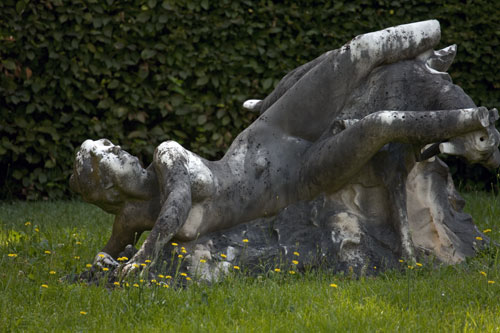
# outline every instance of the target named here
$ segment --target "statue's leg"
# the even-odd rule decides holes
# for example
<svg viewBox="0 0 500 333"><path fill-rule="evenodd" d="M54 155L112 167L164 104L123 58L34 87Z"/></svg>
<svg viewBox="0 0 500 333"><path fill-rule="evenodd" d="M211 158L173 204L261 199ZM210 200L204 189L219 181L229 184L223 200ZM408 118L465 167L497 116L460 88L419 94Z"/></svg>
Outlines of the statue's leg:
<svg viewBox="0 0 500 333"><path fill-rule="evenodd" d="M251 109L256 108L262 113L277 101L289 90L293 88L295 96L297 90L306 91L305 93L300 93L296 101L290 101L290 105L303 104L314 104L323 109L326 105L330 106L340 104L339 98L343 93L342 88L351 89L357 86L360 79L364 78L374 68L381 65L414 58L438 44L440 37L439 21L434 20L425 21L402 25L360 35L356 37L339 49L327 52L315 59L295 69L283 77L273 92L262 101L247 102L245 106ZM288 111L292 110L289 105L283 108ZM323 99L328 99L330 104L325 104ZM300 87L294 87L298 83ZM316 96L314 99L309 96Z"/></svg>
<svg viewBox="0 0 500 333"><path fill-rule="evenodd" d="M300 170L299 191L304 198L310 198L322 192L336 191L346 183L387 143L395 142L425 145L424 144L442 141L470 132L488 127L490 123L488 110L484 108L475 108L441 111L383 111L370 114L338 134L324 139L314 144L307 152Z"/></svg>
<svg viewBox="0 0 500 333"><path fill-rule="evenodd" d="M318 63L307 71L292 85L284 91L276 92L277 96L272 98L277 101L270 106L266 113L265 122L281 129L290 135L303 138L310 141L317 141L319 128L324 129L323 124L329 123L332 119L341 109L353 90L378 66L416 57L423 52L430 49L438 43L440 35L439 23L435 21L425 21L391 28L358 36L341 48L333 51L322 57Z"/></svg>

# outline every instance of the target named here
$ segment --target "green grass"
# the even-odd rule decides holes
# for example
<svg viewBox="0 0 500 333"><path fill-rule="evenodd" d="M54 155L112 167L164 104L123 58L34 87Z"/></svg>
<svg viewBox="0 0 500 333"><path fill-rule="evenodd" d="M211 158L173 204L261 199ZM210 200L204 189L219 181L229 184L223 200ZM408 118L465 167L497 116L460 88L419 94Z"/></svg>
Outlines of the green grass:
<svg viewBox="0 0 500 333"><path fill-rule="evenodd" d="M14 204L0 203L0 331L164 331L187 332L210 331L275 331L280 332L301 331L405 331L418 332L441 331L468 331L487 332L500 330L500 251L496 247L482 252L479 256L460 265L434 268L427 266L412 270L386 272L376 277L352 278L323 271L301 274L273 273L261 278L246 277L236 272L221 283L210 286L193 284L186 289L147 286L147 282L131 281L129 287L111 289L100 286L90 286L60 282L60 278L68 274L82 272L109 236L112 218L95 207L79 202L50 202L28 203L19 202ZM472 214L481 230L492 229L488 236L500 243L500 198L484 193L465 194L468 203L466 210ZM479 272L485 271L487 278ZM140 287L131 286L136 282Z"/></svg>

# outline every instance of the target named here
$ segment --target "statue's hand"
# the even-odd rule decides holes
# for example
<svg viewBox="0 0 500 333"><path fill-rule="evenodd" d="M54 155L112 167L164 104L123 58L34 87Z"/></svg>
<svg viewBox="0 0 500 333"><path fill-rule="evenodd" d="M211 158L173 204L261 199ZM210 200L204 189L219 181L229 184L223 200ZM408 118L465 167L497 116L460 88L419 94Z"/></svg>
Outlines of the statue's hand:
<svg viewBox="0 0 500 333"><path fill-rule="evenodd" d="M150 260L148 260L144 250L142 249L138 251L135 254L129 261L119 268L119 274L122 278L129 275L141 272L143 268L147 267L150 263Z"/></svg>
<svg viewBox="0 0 500 333"><path fill-rule="evenodd" d="M104 267L113 269L119 266L120 265L110 254L103 252L99 252L96 256L94 260L94 265L101 268L105 268Z"/></svg>
<svg viewBox="0 0 500 333"><path fill-rule="evenodd" d="M135 274L139 272L140 272L140 265L134 262L128 262L119 268L118 273L118 275L122 278Z"/></svg>
<svg viewBox="0 0 500 333"><path fill-rule="evenodd" d="M457 137L451 139L447 142L443 142L439 146L440 151L446 154L462 156L466 158L471 163L481 163L486 167L491 169L496 168L500 165L500 153L498 149L500 142L500 134L495 126L495 122L499 119L498 112L495 108L489 111L490 116L489 125L482 129Z"/></svg>

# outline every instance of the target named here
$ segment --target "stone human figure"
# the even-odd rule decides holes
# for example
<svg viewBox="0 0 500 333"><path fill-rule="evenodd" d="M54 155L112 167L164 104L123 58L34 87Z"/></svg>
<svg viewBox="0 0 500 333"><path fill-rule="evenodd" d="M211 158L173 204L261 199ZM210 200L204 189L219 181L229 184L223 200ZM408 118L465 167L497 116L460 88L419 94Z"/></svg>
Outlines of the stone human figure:
<svg viewBox="0 0 500 333"><path fill-rule="evenodd" d="M116 215L111 238L101 251L115 258L129 244L133 244L142 231L151 230L144 244L123 269L126 273L148 258L152 259L170 239L192 240L204 234L274 214L294 202L311 199L322 193L334 193L355 176L380 149L390 143L401 143L405 148L405 163L414 165L425 145L438 143L445 152L459 154L494 167L499 164L498 151L499 135L494 126L497 112L477 107L461 89L452 83L447 74L438 70L451 62L445 49L442 57L431 49L439 42L440 30L438 21L426 21L397 27L359 36L339 49L328 52L310 63L300 67L285 78L267 100L251 104L262 112L258 119L238 135L223 158L217 161L209 161L187 150L174 141L164 142L156 148L152 163L145 169L137 159L106 139L85 141L77 153L70 187L82 194L84 199ZM400 228L404 255L411 255L411 242L406 230Z"/></svg>

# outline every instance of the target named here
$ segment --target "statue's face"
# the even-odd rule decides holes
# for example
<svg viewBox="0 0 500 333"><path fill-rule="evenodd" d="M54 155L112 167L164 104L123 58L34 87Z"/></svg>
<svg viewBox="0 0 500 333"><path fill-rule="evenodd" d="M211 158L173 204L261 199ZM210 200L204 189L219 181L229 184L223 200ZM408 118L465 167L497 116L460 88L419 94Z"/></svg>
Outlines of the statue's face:
<svg viewBox="0 0 500 333"><path fill-rule="evenodd" d="M101 206L116 205L124 201L124 195L133 196L136 189L143 184L147 176L146 170L142 166L137 157L131 155L120 147L115 145L105 138L98 140L86 140L81 146L76 156L74 171L71 182L73 188L82 195L85 200ZM108 210L112 210L107 207L102 207Z"/></svg>

